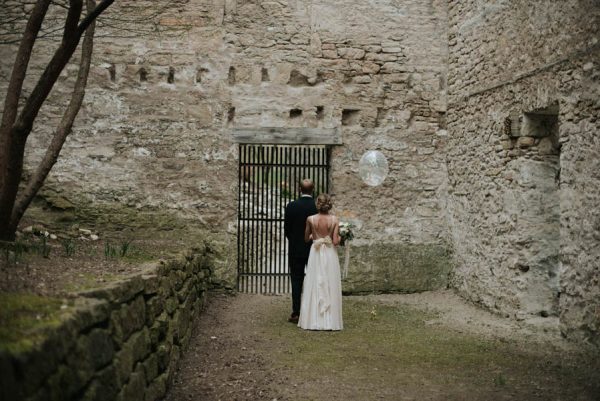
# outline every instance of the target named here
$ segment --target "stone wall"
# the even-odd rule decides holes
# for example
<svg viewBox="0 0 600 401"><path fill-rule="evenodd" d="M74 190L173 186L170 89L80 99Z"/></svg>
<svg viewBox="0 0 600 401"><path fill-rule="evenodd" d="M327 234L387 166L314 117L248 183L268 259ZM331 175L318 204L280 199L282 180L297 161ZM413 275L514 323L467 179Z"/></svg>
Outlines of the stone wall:
<svg viewBox="0 0 600 401"><path fill-rule="evenodd" d="M117 2L104 17L107 21L120 15L118 26L100 25L92 70L84 104L74 130L46 184L71 203L130 209L129 218L135 220L136 213L170 213L187 224L218 236L217 245L224 259L216 274L231 283L235 278L237 171L238 146L232 139L233 128L286 127L341 128L343 145L333 147L331 181L336 203L336 213L358 225L356 245L379 244L393 251L409 250L406 257L418 256L421 245L446 247L447 230L440 200L445 191L446 171L443 154L445 137L446 14L445 0L385 0L355 1L294 0L289 2L220 0L182 0L174 2L154 1ZM40 157L57 118L58 104L63 104L77 69L70 66L37 123L26 162L31 165ZM383 186L374 189L362 184L357 173L357 163L364 151L380 149L390 160L391 172ZM135 14L154 21L160 36L140 27L140 22L122 23ZM367 253L359 255L366 264L379 263ZM11 47L2 47L2 60L10 60ZM39 48L44 54L49 46L42 41ZM402 282L390 286L402 291ZM31 72L38 72L40 65L36 63ZM10 66L2 62L4 72Z"/></svg>
<svg viewBox="0 0 600 401"><path fill-rule="evenodd" d="M181 353L187 345L191 334L193 321L205 303L207 289L211 283L212 261L209 254L202 250L189 253L184 259L161 263L148 269L145 273L113 284L105 288L82 293L72 306L66 307L64 318L58 326L43 334L31 333L31 338L44 338L29 349L15 353L0 353L0 398L6 400L98 400L145 401L162 399L176 368Z"/></svg>
<svg viewBox="0 0 600 401"><path fill-rule="evenodd" d="M453 283L462 295L502 314L524 318L539 316L559 317L563 334L569 338L599 343L600 317L600 213L598 207L600 196L599 154L600 106L599 30L600 7L597 1L511 1L487 2L471 0L449 2L449 21L448 129L449 135L448 159L449 181L448 216L456 261Z"/></svg>

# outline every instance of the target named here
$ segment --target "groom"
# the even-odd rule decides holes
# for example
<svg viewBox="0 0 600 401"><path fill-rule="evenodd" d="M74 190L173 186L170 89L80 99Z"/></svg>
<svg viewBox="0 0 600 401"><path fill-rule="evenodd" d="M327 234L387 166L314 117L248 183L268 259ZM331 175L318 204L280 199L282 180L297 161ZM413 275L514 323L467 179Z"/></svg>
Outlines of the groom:
<svg viewBox="0 0 600 401"><path fill-rule="evenodd" d="M289 242L288 260L292 289L292 313L288 321L294 323L298 322L300 311L300 306L305 267L307 263L312 242L306 243L304 239L305 226L307 217L317 213L315 203L312 197L314 186L313 182L309 179L303 179L300 184L300 190L301 194L300 198L287 204L285 211L284 228L285 235Z"/></svg>

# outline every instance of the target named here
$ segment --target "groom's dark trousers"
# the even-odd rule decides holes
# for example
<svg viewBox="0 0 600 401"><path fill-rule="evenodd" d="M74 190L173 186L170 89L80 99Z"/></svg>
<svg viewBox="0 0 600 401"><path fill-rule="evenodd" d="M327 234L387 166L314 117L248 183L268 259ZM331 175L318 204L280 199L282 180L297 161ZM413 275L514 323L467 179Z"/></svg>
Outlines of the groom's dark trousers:
<svg viewBox="0 0 600 401"><path fill-rule="evenodd" d="M292 316L298 316L300 312L300 305L304 276L304 272L308 259L312 242L305 243L304 238L305 226L307 217L317 213L315 203L312 197L307 196L303 196L298 199L289 203L286 207L285 211L284 228L285 235L288 240L288 259L292 290Z"/></svg>

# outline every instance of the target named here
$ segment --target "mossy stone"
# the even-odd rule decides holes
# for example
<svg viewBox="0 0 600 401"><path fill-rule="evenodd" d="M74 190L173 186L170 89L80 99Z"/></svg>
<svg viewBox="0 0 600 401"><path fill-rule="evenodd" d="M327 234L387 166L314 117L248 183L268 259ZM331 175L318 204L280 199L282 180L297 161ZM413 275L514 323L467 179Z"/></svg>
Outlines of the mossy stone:
<svg viewBox="0 0 600 401"><path fill-rule="evenodd" d="M398 292L405 293L429 291L447 287L448 283L448 276L452 268L451 254L447 247L436 244L373 244L366 246L357 246L351 245L350 253L349 274L343 281L343 292L347 294L379 292ZM342 256L345 248L339 247L339 252ZM339 261L343 265L343 256Z"/></svg>

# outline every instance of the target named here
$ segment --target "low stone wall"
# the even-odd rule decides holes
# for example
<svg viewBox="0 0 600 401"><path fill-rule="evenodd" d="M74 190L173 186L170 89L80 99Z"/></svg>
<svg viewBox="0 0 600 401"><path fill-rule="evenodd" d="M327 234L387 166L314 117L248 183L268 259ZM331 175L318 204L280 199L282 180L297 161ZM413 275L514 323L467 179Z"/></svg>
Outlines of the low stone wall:
<svg viewBox="0 0 600 401"><path fill-rule="evenodd" d="M407 293L429 291L447 287L450 273L452 269L451 251L446 247L436 244L388 244L373 245L351 245L350 252L350 259L347 277L343 279L342 286L343 292L349 294L368 293L372 292ZM339 247L340 262L343 268L345 253L345 248Z"/></svg>
<svg viewBox="0 0 600 401"><path fill-rule="evenodd" d="M194 318L202 308L206 299L206 291L211 282L212 260L207 250L194 250L180 259L151 266L143 273L112 284L105 288L80 293L78 298L57 327L44 335L44 340L27 351L0 355L0 400L59 400L154 401L162 398L177 366L181 352L189 342Z"/></svg>

